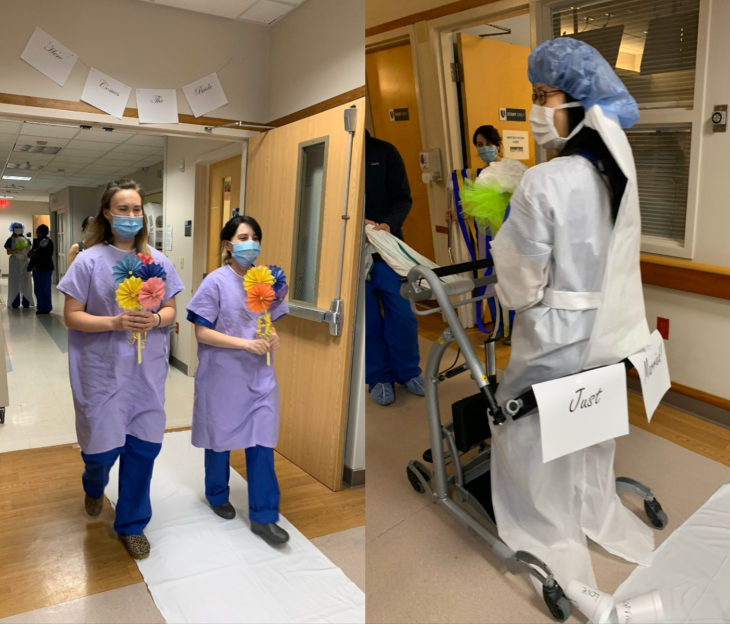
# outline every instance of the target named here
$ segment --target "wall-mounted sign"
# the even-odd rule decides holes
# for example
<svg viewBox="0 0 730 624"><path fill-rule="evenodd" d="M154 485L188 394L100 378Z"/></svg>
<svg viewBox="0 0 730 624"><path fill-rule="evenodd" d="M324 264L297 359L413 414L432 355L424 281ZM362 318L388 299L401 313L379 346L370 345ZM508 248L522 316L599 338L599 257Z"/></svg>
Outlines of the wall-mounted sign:
<svg viewBox="0 0 730 624"><path fill-rule="evenodd" d="M499 108L499 117L500 121L526 121L526 109L510 108Z"/></svg>
<svg viewBox="0 0 730 624"><path fill-rule="evenodd" d="M528 160L530 157L529 136L527 131L505 130L502 132L504 155L507 158L511 158L521 160Z"/></svg>
<svg viewBox="0 0 730 624"><path fill-rule="evenodd" d="M389 110L390 121L405 121L409 120L409 113L408 108L395 108Z"/></svg>

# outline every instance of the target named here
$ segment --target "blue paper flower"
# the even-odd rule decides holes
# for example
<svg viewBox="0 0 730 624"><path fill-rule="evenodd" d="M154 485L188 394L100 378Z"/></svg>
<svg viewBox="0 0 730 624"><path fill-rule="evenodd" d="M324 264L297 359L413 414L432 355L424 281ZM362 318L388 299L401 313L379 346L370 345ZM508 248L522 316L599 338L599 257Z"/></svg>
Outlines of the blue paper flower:
<svg viewBox="0 0 730 624"><path fill-rule="evenodd" d="M115 283L119 284L129 277L137 276L137 272L142 265L142 263L135 255L127 255L115 264L112 270Z"/></svg>
<svg viewBox="0 0 730 624"><path fill-rule="evenodd" d="M165 281L166 281L166 271L160 264L154 263L148 264L140 263L140 266L135 270L134 275L145 281L152 277L158 277Z"/></svg>
<svg viewBox="0 0 730 624"><path fill-rule="evenodd" d="M273 276L275 281L272 286L277 297L279 297L281 289L286 285L286 277L284 271L279 267L275 265L270 265L269 268ZM286 291L283 293L286 294Z"/></svg>

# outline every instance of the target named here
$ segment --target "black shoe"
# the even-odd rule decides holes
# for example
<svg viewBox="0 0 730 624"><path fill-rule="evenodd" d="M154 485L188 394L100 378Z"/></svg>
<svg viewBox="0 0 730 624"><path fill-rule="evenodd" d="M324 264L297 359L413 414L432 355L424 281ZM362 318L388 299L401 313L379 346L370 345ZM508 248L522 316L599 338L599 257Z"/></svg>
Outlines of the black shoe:
<svg viewBox="0 0 730 624"><path fill-rule="evenodd" d="M50 314L50 310L43 311L39 310L37 310L36 313L36 315L41 315Z"/></svg>
<svg viewBox="0 0 730 624"><path fill-rule="evenodd" d="M269 544L273 546L277 546L286 543L289 539L289 534L283 529L274 523L270 523L260 524L250 520L251 529L253 533L261 537Z"/></svg>
<svg viewBox="0 0 730 624"><path fill-rule="evenodd" d="M229 501L227 501L221 505L215 506L211 506L212 510L219 516L224 519L229 520L235 518L236 512L234 508Z"/></svg>
<svg viewBox="0 0 730 624"><path fill-rule="evenodd" d="M98 498L93 498L85 494L85 509L87 514L92 517L96 517L100 515L103 507L103 496Z"/></svg>

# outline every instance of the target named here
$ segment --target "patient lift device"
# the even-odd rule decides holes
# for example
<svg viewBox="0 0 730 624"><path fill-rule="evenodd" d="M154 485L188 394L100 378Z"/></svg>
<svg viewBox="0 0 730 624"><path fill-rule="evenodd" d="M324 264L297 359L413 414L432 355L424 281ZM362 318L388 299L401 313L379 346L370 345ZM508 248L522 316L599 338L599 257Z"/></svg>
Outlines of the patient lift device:
<svg viewBox="0 0 730 624"><path fill-rule="evenodd" d="M430 432L431 448L424 452L423 461L413 460L407 464L407 478L418 493L428 492L434 502L440 505L458 521L485 541L512 574L530 574L542 584L544 600L552 616L562 622L570 615L571 605L549 567L541 560L528 552L511 550L498 536L491 501L490 471L489 418L494 426L502 425L507 417L518 418L535 409L534 396L528 393L506 404L504 411L493 398L497 385L495 350L496 323L492 336L485 342L485 364L478 358L457 316L455 307L471 304L493 296L497 276L493 274L444 283L440 278L463 273L479 275L478 270L493 266L489 258L435 269L417 265L410 270L401 287L401 295L410 301L413 312L420 316L442 312L448 324L430 351L424 373L428 423ZM438 396L438 384L467 370L480 392L452 404L452 423L442 424ZM621 477L616 480L617 493L632 492L642 497L645 510L653 526L659 530L667 526L667 516L648 488L635 480ZM439 373L442 358L453 341L457 344L466 362ZM438 306L424 310L416 309L416 301L435 300ZM474 295L452 302L450 298L468 294ZM433 464L430 469L424 462Z"/></svg>

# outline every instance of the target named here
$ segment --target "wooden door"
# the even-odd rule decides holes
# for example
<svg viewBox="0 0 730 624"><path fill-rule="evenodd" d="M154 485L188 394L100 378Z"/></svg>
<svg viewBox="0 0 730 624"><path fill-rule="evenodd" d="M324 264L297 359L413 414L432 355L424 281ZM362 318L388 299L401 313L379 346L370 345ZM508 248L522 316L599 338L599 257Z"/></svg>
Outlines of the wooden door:
<svg viewBox="0 0 730 624"><path fill-rule="evenodd" d="M233 211L240 208L239 202L241 183L241 156L240 155L210 164L209 183L208 236L206 274L221 266L221 253L220 232L223 226L231 217Z"/></svg>
<svg viewBox="0 0 730 624"><path fill-rule="evenodd" d="M432 228L427 192L427 185L422 181L419 158L422 147L418 109L410 46L405 44L398 46L366 53L366 79L368 87L368 103L371 113L375 138L391 142L398 150L405 164L413 201L412 207L403 227L404 241L429 259L434 259ZM408 120L391 121L391 109L408 109Z"/></svg>
<svg viewBox="0 0 730 624"><path fill-rule="evenodd" d="M347 210L350 219L345 221L345 238L340 297L344 300L344 320L341 335L330 335L328 324L298 317L291 313L276 323L282 346L275 356L281 403L281 422L278 451L333 490L341 489L348 403L360 243L363 215L364 97L352 103L326 111L267 132L250 139L247 160L245 214L254 217L262 226L261 263L281 265L290 281L290 301L295 288L291 281L294 243L311 236L312 231L302 231L298 205L300 195L297 191L300 166L300 153L315 140L326 142L326 159L322 178L324 191L318 242L318 268L313 303L319 309L328 309L336 294L349 133L344 128L344 110L353 103L357 108L357 122L353 140ZM295 237L295 227L304 234Z"/></svg>
<svg viewBox="0 0 730 624"><path fill-rule="evenodd" d="M464 107L465 135L463 139L468 147L468 167L474 169L484 166L472 141L473 132L481 125L491 125L497 128L504 141L504 132L515 131L527 132L528 158L519 158L527 167L535 164L534 146L529 121L532 88L527 76L527 61L530 51L528 47L461 33L458 37L460 62L463 68L463 79L461 84ZM521 109L525 111L525 121L500 120L499 108Z"/></svg>

